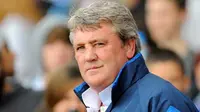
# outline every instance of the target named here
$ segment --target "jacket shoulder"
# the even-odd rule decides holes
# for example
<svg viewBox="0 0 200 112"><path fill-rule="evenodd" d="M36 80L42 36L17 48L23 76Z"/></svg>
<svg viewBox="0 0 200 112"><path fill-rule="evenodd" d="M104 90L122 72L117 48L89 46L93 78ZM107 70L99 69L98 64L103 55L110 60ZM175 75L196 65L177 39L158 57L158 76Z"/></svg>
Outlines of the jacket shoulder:
<svg viewBox="0 0 200 112"><path fill-rule="evenodd" d="M192 101L186 96L178 90L170 83L150 73L149 73L139 81L137 85L138 85L139 95L141 95L140 97L142 98L142 96L146 96L145 98L146 98L148 105L148 110L152 112L167 112L167 110L173 107L174 108L182 112L198 112ZM145 95L144 94L145 92Z"/></svg>

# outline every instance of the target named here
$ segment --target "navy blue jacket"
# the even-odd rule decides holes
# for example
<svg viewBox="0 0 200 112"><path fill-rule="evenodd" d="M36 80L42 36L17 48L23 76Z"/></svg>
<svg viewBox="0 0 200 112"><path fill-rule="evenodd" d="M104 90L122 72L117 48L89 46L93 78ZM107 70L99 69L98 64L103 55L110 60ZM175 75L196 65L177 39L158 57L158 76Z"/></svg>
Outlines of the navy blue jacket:
<svg viewBox="0 0 200 112"><path fill-rule="evenodd" d="M112 90L112 99L111 97L112 102L109 106L106 112L198 112L198 111L191 100L187 97L184 95L168 82L150 73L149 72L145 64L145 62L141 54L142 53L139 53L126 63L120 71L117 77L113 83ZM74 90L78 97L82 100L82 93L90 87L84 82L84 83L77 87Z"/></svg>

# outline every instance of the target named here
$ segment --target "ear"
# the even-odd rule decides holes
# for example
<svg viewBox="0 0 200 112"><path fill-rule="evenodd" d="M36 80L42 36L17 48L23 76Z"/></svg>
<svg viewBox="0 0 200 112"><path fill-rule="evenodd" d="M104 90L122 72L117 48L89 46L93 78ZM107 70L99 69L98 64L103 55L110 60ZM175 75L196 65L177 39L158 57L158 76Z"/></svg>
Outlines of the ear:
<svg viewBox="0 0 200 112"><path fill-rule="evenodd" d="M129 39L131 40L126 41L125 45L126 47L126 55L128 59L130 59L134 56L135 52L136 42L134 39Z"/></svg>

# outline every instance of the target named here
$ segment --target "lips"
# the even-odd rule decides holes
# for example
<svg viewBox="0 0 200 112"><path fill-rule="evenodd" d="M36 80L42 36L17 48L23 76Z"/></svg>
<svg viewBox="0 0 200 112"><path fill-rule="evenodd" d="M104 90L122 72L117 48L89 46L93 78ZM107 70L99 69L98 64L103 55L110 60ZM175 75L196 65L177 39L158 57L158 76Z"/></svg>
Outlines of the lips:
<svg viewBox="0 0 200 112"><path fill-rule="evenodd" d="M86 69L86 71L98 69L104 66L91 66L93 67L88 67L90 68Z"/></svg>

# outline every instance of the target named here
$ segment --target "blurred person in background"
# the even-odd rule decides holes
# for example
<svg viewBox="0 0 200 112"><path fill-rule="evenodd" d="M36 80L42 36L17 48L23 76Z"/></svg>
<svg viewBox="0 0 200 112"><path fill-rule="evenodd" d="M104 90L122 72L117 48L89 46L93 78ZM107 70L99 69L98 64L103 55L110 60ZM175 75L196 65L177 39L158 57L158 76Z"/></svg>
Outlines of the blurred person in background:
<svg viewBox="0 0 200 112"><path fill-rule="evenodd" d="M37 61L37 57L36 59L34 56L36 52L34 52L35 46L37 46L38 45L34 43L34 39L32 37L32 32L34 28L34 22L29 19L17 13L11 14L9 14L4 17L2 22L1 23L1 29L3 34L4 34L8 44L9 44L10 49L15 53L15 61L14 68L15 72L14 79L17 81L15 82L19 84L25 88L27 89L42 90L40 89L44 87L41 87L34 85L34 83L38 74L37 66L35 62ZM39 86L39 81L38 84Z"/></svg>
<svg viewBox="0 0 200 112"><path fill-rule="evenodd" d="M195 81L198 91L200 91L200 59L200 54L198 55L197 55L195 63L194 71L195 77ZM200 92L199 92L195 98L194 97L194 102L200 112Z"/></svg>
<svg viewBox="0 0 200 112"><path fill-rule="evenodd" d="M49 33L45 39L44 38L44 43L42 49L42 61L45 74L47 74L65 65L65 64L69 64L73 58L73 49L69 39L69 30L68 28L64 26L58 25L51 29Z"/></svg>
<svg viewBox="0 0 200 112"><path fill-rule="evenodd" d="M187 94L189 90L190 85L190 81L188 76L184 74L185 72L183 63L181 59L177 54L172 51L165 49L158 49L152 52L147 56L147 60L146 60L148 68L149 68L150 72L151 72L156 75L168 81L173 85L179 90L185 94L187 95Z"/></svg>
<svg viewBox="0 0 200 112"><path fill-rule="evenodd" d="M0 104L0 112L32 112L35 107L40 100L42 95L40 92L35 92L29 89L27 89L22 86L18 83L15 83L14 79L15 72L14 68L15 58L15 53L10 50L10 47L8 42L6 38L4 38L6 36L4 35L0 37L5 39L3 39L0 40L1 45L0 50L0 81L1 79L0 86L0 99L1 97ZM24 80L26 80L25 78Z"/></svg>
<svg viewBox="0 0 200 112"><path fill-rule="evenodd" d="M82 81L82 79L78 68L77 65L71 64L68 65L63 67L51 73L47 74L49 77L48 83L47 84L47 88L46 88L44 101L37 110L36 112L85 112L85 108L83 104L78 99L73 91L73 89L76 85L81 83Z"/></svg>
<svg viewBox="0 0 200 112"><path fill-rule="evenodd" d="M64 15L68 14L70 9L72 6L72 4L77 0L33 0L38 8L39 8L44 15L50 15L48 14L52 15L50 14L60 15Z"/></svg>
<svg viewBox="0 0 200 112"><path fill-rule="evenodd" d="M61 21L57 23L58 22L54 21L56 23L50 24L44 24L46 25L39 28L41 30L37 30L42 36L41 38L37 38L39 42L39 45L41 49L40 52L42 69L44 74L43 73L44 79L43 77L44 85L44 94L48 93L48 90L46 90L52 87L50 86L48 86L50 80L55 80L54 79L52 79L50 74L57 73L61 73L59 72L55 72L63 69L64 72L64 70L63 66L67 66L73 63L74 56L73 53L73 49L69 39L69 29ZM39 110L46 111L48 112L46 104L42 104L45 102L41 102L43 103L39 105ZM62 78L55 78L57 76L54 76L54 77L57 82L58 81L60 80L62 83L58 83L60 84L59 88L60 87L62 86L60 85L68 82L63 82L68 80L66 79L62 80L62 81L60 79ZM58 89L62 91L53 91L59 94L64 94L63 91L66 91L62 89L67 85L63 85L62 88L61 88ZM52 111L52 104L50 110ZM59 96L55 96L59 98L61 97ZM42 21L45 22L49 22L47 21ZM50 94L52 92L51 90ZM49 105L48 108L50 108ZM36 111L38 111L37 108ZM63 72L62 75L64 74Z"/></svg>
<svg viewBox="0 0 200 112"><path fill-rule="evenodd" d="M200 53L200 37L199 39L200 33L200 6L199 8L200 4L200 0L188 0L187 6L187 10L188 14L186 21L184 25L183 32L182 30L183 37L189 44L189 45L195 53Z"/></svg>
<svg viewBox="0 0 200 112"><path fill-rule="evenodd" d="M52 26L50 29L46 29L46 36L44 36L42 41L43 43L42 47L41 48L41 60L42 68L44 72L43 77L44 75L44 80L43 78L44 84L44 90L48 89L46 87L48 82L50 78L49 74L61 68L65 65L71 64L73 60L73 49L69 39L69 29L65 26L60 24Z"/></svg>
<svg viewBox="0 0 200 112"><path fill-rule="evenodd" d="M4 95L12 92L13 91L11 86L7 81L6 83L6 78L8 77L12 77L14 73L14 53L11 51L9 49L7 45L7 44L4 39L1 39L4 37L0 37L1 38L0 41L0 105L3 104L3 100L2 100Z"/></svg>
<svg viewBox="0 0 200 112"><path fill-rule="evenodd" d="M193 62L193 57L194 59L193 53L189 47L186 41L183 40L181 34L182 26L185 21L186 15L186 0L147 0L146 3L146 8L145 12L146 22L147 27L150 34L150 38L153 40L158 48L164 48L169 49L171 50L177 54L183 59L185 68L185 74L191 76L192 72Z"/></svg>
<svg viewBox="0 0 200 112"><path fill-rule="evenodd" d="M48 0L34 0L37 8L38 8L43 15L46 15L48 10L52 5L52 3Z"/></svg>
<svg viewBox="0 0 200 112"><path fill-rule="evenodd" d="M37 80L35 81L34 85L43 85L43 91L45 88L45 75L49 66L46 64L45 63L47 62L49 64L56 61L61 60L59 56L57 55L65 54L65 49L63 53L59 53L63 51L63 46L67 46L68 45L63 45L62 42L46 42L50 32L56 27L64 26L66 23L67 18L68 14L68 11L67 11L69 7L65 7L65 5L68 6L70 6L70 4L66 4L66 3L70 3L70 1L56 0L49 1L47 0L36 0L38 4L38 5L42 5L39 3L47 3L47 5L50 4L50 6L45 8L45 12L46 14L36 25L33 31L32 36L34 48L34 56L35 62L37 66L35 66L36 70L40 71L39 72ZM53 52L49 52L52 50L47 50L50 46L53 47L54 45L54 52L56 49L56 46L60 47L57 50L59 50L57 54L53 54ZM51 56L47 56L44 52L49 53L50 53ZM54 56L56 55L55 59L52 58L52 56ZM60 39L55 39L56 37L54 39L55 41L59 40ZM63 43L66 43L62 38L61 41L63 40ZM45 60L46 56L48 59L49 60ZM61 30L62 36L64 35ZM59 46L58 43L62 43ZM66 62L64 61L64 59L62 63ZM41 84L37 82L42 82ZM68 38L68 36L65 37ZM60 7L61 4L61 9ZM45 48L46 50L43 49Z"/></svg>

